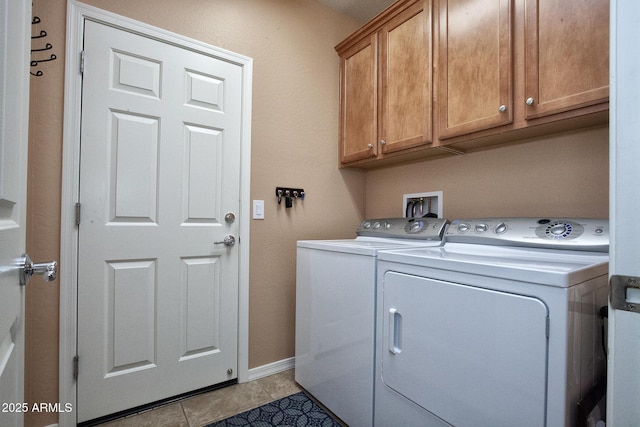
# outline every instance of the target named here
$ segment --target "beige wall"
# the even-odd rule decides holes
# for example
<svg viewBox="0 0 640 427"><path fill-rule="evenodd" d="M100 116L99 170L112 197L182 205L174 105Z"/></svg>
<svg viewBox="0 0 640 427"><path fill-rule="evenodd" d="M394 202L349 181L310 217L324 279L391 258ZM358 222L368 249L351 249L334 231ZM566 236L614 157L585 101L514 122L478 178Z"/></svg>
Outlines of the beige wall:
<svg viewBox="0 0 640 427"><path fill-rule="evenodd" d="M608 218L608 182L609 178L608 155L608 127L577 131L532 140L519 144L431 161L402 165L368 172L366 180L366 217L402 216L402 194L438 191L443 191L443 216L450 219L469 217L516 216L563 216Z"/></svg>
<svg viewBox="0 0 640 427"><path fill-rule="evenodd" d="M528 143L468 155L368 171L337 170L338 59L333 47L359 26L355 22L310 0L90 0L86 3L254 58L251 199L265 199L265 221L251 221L250 299L250 367L255 367L294 356L295 240L351 237L362 217L400 216L403 193L444 190L444 216L539 215L578 215L606 217L608 200L607 128L551 137ZM44 76L32 79L28 225L28 249L34 260L59 259L61 170L66 0L33 0L34 14L40 16L58 60L41 66ZM31 402L58 402L58 285L32 280L27 291L26 398ZM274 199L275 186L304 187L307 199L287 210ZM42 426L57 422L56 414L28 415L27 426Z"/></svg>
<svg viewBox="0 0 640 427"><path fill-rule="evenodd" d="M338 59L333 47L358 27L356 22L312 0L106 0L91 0L86 3L253 58L253 100L251 198L265 200L265 221L251 221L250 298L250 368L291 357L294 353L295 243L297 239L349 237L365 213L364 174L359 171L341 171L337 170ZM34 260L59 259L61 171L66 0L33 0L34 14L43 19L39 28L44 29L58 59L41 66L44 76L32 79L28 227L28 249ZM27 303L26 398L32 402L58 402L58 337L59 299L57 282L46 284L34 279L28 288ZM277 204L274 193L276 185L302 187L307 191L306 200L287 210ZM42 426L57 422L55 413L27 416L27 426Z"/></svg>

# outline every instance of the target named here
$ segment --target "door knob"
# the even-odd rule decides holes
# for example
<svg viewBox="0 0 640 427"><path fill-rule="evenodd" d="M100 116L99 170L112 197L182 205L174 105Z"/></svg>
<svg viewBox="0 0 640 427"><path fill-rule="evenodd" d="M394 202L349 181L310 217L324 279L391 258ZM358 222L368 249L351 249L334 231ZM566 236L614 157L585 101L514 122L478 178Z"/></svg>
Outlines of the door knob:
<svg viewBox="0 0 640 427"><path fill-rule="evenodd" d="M33 263L28 254L24 253L19 262L19 267L22 271L20 278L21 285L26 285L32 275L42 275L45 282L50 282L56 279L57 275L57 262L53 261L44 263Z"/></svg>
<svg viewBox="0 0 640 427"><path fill-rule="evenodd" d="M235 236L229 234L224 237L223 241L219 241L213 243L215 244L223 244L228 247L234 246L236 241Z"/></svg>

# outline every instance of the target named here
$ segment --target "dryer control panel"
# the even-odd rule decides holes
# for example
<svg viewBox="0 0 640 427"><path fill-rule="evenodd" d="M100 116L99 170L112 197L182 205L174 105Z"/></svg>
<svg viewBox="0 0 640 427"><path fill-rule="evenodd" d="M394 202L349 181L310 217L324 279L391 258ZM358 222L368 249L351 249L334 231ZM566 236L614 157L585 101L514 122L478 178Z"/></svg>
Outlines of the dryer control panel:
<svg viewBox="0 0 640 427"><path fill-rule="evenodd" d="M609 219L565 218L548 218L494 218L460 219L453 220L445 235L445 241L451 242L497 245L535 247L603 252L609 252Z"/></svg>
<svg viewBox="0 0 640 427"><path fill-rule="evenodd" d="M414 239L425 240L442 240L448 221L442 218L382 218L378 219L369 219L362 222L357 231L358 236L364 236L388 238Z"/></svg>

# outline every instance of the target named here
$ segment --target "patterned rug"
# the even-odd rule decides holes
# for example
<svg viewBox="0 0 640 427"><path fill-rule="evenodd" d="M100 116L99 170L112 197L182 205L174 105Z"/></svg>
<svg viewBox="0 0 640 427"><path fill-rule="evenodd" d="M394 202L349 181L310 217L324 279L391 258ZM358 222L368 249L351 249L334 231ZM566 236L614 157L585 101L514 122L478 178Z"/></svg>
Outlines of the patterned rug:
<svg viewBox="0 0 640 427"><path fill-rule="evenodd" d="M320 407L303 392L300 392L293 395L275 401L226 419L206 426L207 427L232 427L240 426L263 427L280 426L303 427L340 427L340 424L333 419Z"/></svg>

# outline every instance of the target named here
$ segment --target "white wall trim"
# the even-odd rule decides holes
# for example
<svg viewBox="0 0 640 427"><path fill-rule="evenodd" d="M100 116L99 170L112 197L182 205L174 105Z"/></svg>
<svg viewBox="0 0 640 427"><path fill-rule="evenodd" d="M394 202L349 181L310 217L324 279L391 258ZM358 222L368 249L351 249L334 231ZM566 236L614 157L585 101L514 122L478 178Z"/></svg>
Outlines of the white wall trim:
<svg viewBox="0 0 640 427"><path fill-rule="evenodd" d="M79 197L80 139L82 80L80 73L80 54L83 44L85 20L90 20L153 38L168 43L214 56L239 65L243 68L243 79L240 205L240 245L238 335L238 381L243 382L249 381L248 359L249 339L249 258L251 143L252 79L253 59L177 34L72 0L68 0L65 75L62 184L61 207L60 304L59 402L70 403L76 408L77 402L76 382L73 378L73 359L77 350L77 272L78 230L75 224L75 205ZM60 414L59 425L76 425L76 411Z"/></svg>
<svg viewBox="0 0 640 427"><path fill-rule="evenodd" d="M295 364L295 356L290 358L284 359L254 368L250 369L248 372L248 380L252 381L275 374L294 368Z"/></svg>

